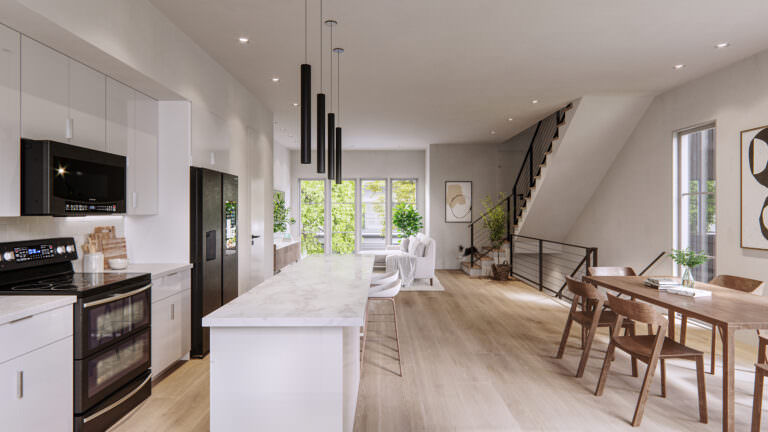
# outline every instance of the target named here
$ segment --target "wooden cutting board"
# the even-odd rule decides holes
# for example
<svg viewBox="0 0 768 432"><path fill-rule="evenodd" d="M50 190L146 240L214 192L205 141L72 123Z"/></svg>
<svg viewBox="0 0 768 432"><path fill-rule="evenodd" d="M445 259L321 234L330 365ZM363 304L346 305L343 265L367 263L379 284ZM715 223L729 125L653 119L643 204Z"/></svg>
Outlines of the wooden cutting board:
<svg viewBox="0 0 768 432"><path fill-rule="evenodd" d="M108 261L109 259L122 258L127 259L126 238L106 238L101 241L102 252L104 255L104 264L105 268L109 268Z"/></svg>

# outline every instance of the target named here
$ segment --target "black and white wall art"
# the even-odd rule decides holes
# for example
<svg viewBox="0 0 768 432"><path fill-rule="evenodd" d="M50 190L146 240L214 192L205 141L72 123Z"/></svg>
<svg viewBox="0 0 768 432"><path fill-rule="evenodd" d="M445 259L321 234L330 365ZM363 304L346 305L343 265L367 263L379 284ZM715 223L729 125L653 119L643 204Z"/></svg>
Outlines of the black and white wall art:
<svg viewBox="0 0 768 432"><path fill-rule="evenodd" d="M768 126L764 126L741 132L741 248L768 250Z"/></svg>
<svg viewBox="0 0 768 432"><path fill-rule="evenodd" d="M445 181L445 222L450 223L463 223L472 221L472 181Z"/></svg>

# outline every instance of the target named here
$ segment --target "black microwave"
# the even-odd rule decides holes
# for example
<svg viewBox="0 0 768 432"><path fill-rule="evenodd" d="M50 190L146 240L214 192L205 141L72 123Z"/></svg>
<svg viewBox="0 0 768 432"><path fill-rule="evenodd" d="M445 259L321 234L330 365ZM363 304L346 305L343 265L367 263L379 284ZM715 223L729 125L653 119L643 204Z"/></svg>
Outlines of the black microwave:
<svg viewBox="0 0 768 432"><path fill-rule="evenodd" d="M118 214L125 213L126 181L126 157L53 141L21 139L21 215L41 215L64 216Z"/></svg>

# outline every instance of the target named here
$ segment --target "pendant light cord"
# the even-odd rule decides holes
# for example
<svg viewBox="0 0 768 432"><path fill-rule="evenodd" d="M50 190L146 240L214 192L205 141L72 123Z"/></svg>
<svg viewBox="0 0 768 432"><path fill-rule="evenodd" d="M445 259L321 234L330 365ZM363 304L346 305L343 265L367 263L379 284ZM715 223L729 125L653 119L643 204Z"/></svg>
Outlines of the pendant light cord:
<svg viewBox="0 0 768 432"><path fill-rule="evenodd" d="M322 51L323 53L323 0L320 0L320 28L321 32L320 37L320 93L324 92L323 69L323 56Z"/></svg>
<svg viewBox="0 0 768 432"><path fill-rule="evenodd" d="M304 64L308 64L308 0L305 0L305 60Z"/></svg>
<svg viewBox="0 0 768 432"><path fill-rule="evenodd" d="M341 66L340 60L341 56L341 52L337 52L337 94L338 116L338 120L339 126L341 123L342 112L341 105L341 88L340 84Z"/></svg>
<svg viewBox="0 0 768 432"><path fill-rule="evenodd" d="M331 47L330 54L330 73L331 71L330 78L330 104L331 112L335 111L334 110L333 103L334 100L333 95L333 33L334 25L331 25L330 36Z"/></svg>

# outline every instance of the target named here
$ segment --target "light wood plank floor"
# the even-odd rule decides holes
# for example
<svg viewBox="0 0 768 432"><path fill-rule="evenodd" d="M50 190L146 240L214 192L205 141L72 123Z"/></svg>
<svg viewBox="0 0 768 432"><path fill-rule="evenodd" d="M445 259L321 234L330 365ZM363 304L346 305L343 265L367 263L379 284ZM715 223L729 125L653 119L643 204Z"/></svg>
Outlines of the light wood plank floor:
<svg viewBox="0 0 768 432"><path fill-rule="evenodd" d="M524 430L599 431L628 430L651 431L721 430L722 369L718 369L716 376L706 374L710 423L706 425L698 423L694 362L668 361L668 398L660 398L657 374L641 428L634 429L629 425L642 378L631 378L628 358L620 353L611 371L604 396L597 399L593 394L607 341L607 330L600 330L584 378L574 378L580 352L578 348L579 330L575 324L564 359L553 359L567 312L565 305L520 283L470 279L460 272L440 271L438 277L445 288L444 292L402 292L398 297L398 317L404 378L397 377L391 311L384 302L371 310L368 342L355 423L355 431L509 431ZM151 398L113 429L117 431L206 431L208 426L208 360L194 360L186 363L155 386ZM736 430L747 430L751 416L754 348L740 344L737 348ZM689 329L689 344L708 352L708 331Z"/></svg>

